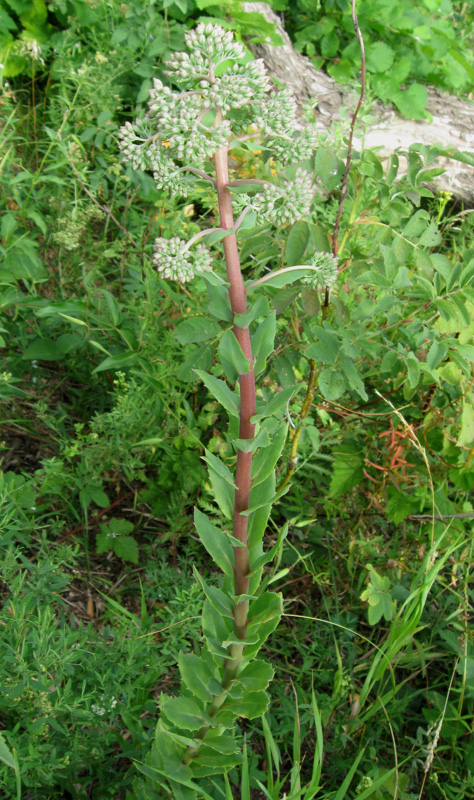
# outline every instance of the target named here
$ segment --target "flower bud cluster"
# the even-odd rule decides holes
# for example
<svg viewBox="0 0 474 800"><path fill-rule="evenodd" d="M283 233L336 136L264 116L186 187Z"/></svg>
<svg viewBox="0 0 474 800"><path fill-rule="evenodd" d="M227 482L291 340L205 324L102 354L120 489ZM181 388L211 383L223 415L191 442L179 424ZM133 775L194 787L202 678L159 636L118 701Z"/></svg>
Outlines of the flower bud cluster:
<svg viewBox="0 0 474 800"><path fill-rule="evenodd" d="M316 252L308 261L308 265L316 267L316 270L312 270L308 275L302 278L302 282L311 289L322 290L326 288L331 289L337 281L338 273L338 261L337 257L328 252Z"/></svg>
<svg viewBox="0 0 474 800"><path fill-rule="evenodd" d="M277 226L291 224L309 214L311 201L315 192L310 174L298 168L294 179L282 182L281 186L274 184L266 184L262 192L252 197L246 194L238 195L235 202L236 206L240 209L250 206L257 214L257 224L263 224L269 222Z"/></svg>
<svg viewBox="0 0 474 800"><path fill-rule="evenodd" d="M318 134L316 129L308 126L304 130L300 131L295 135L288 137L276 137L266 141L266 146L274 153L274 158L284 166L295 165L310 159L318 144Z"/></svg>
<svg viewBox="0 0 474 800"><path fill-rule="evenodd" d="M219 107L223 113L242 108L250 104L254 105L263 101L266 93L270 90L271 86L263 60L259 59L244 65L235 64L227 69L221 77L215 77L212 83L206 80L199 82L203 97L207 98L211 107Z"/></svg>
<svg viewBox="0 0 474 800"><path fill-rule="evenodd" d="M157 238L154 243L154 250L153 261L156 266L161 277L183 283L191 281L196 273L210 271L212 262L211 255L208 249L203 244L198 244L193 250L185 249L185 242L177 237L170 238L172 239Z"/></svg>
<svg viewBox="0 0 474 800"><path fill-rule="evenodd" d="M245 53L244 49L241 44L233 41L233 32L225 30L222 26L209 23L199 23L195 30L190 31L185 34L185 39L187 47L193 51L202 53L208 59L218 59L218 61L233 60L238 60L244 57Z"/></svg>

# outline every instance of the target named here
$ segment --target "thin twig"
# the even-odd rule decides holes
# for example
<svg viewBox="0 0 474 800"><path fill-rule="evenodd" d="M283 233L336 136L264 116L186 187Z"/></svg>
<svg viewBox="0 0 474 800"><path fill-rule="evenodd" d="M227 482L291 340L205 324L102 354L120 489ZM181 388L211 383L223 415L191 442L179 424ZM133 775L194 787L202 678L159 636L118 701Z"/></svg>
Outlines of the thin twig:
<svg viewBox="0 0 474 800"><path fill-rule="evenodd" d="M133 246L138 250L140 250L139 246L135 241L127 229L120 223L107 206L101 204L93 195L85 184L80 175L80 174L72 160L67 156L66 156L81 186L85 192L90 198L94 204L98 206L103 212L107 214L117 227L123 231Z"/></svg>
<svg viewBox="0 0 474 800"><path fill-rule="evenodd" d="M332 252L335 257L338 253L338 232L347 194L349 173L352 160L352 151L353 139L356 121L365 96L366 74L365 49L363 38L359 25L355 5L355 0L351 0L352 10L352 18L354 27L361 51L361 89L359 99L351 121L345 170L341 186L341 193L338 211L334 227L332 238ZM325 296L323 308L327 308L329 304L329 287L325 288Z"/></svg>
<svg viewBox="0 0 474 800"><path fill-rule="evenodd" d="M438 521L442 521L446 519L474 519L474 512L470 513L441 514L410 514L408 518L410 519L421 520L427 519L431 520L434 519Z"/></svg>

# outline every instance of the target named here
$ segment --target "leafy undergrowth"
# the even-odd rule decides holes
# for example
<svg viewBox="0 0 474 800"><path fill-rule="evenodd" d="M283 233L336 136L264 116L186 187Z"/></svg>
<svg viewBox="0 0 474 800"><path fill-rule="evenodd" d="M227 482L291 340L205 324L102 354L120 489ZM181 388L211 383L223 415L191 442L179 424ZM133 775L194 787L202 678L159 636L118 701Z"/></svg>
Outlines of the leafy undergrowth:
<svg viewBox="0 0 474 800"><path fill-rule="evenodd" d="M213 223L216 209L206 187L184 201L171 200L156 190L152 178L122 168L117 145L118 126L145 102L153 75L162 76L163 58L182 45L183 30L201 11L191 1L162 8L150 3L55 4L40 62L22 53L21 72L10 77L1 97L1 277L2 397L0 503L1 588L0 729L19 763L24 798L133 798L133 781L153 739L160 693L178 691L177 655L199 644L201 594L193 578L194 565L212 583L213 569L193 531L192 509L211 510L203 450L232 461L223 412L196 378L193 369L214 370L215 338L221 336L222 296L201 280L184 289L158 279L150 257L156 236L188 238ZM436 149L417 146L385 163L372 152L354 152L339 248L341 273L327 309L321 293L295 285L261 300L274 310L275 352L265 352L265 335L260 332L261 356L266 363L261 392L267 397L299 387L287 408L292 431L278 477L292 486L279 502L266 539L271 547L285 523L290 527L282 558L266 577L270 589L283 592L286 612L264 655L275 666L271 708L265 719L243 723L253 797L283 797L300 769L302 783L310 779L318 741L313 690L324 735L321 798L468 800L473 794L474 755L471 707L474 690L474 656L471 631L474 404L472 369L474 350L472 214L426 188L438 173ZM316 250L328 251L338 207L345 148L322 141L311 164L318 189L309 218L290 227L242 229L241 248L246 277L259 278L266 269L301 263ZM232 152L235 163L268 179L273 171L260 152L241 147ZM235 9L235 26L244 33L266 35L264 23ZM16 797L15 772L2 762L0 780L6 797ZM235 769L230 776L236 798L241 777ZM341 796L340 788L357 760L351 782ZM216 269L221 270L221 244L215 243ZM312 379L307 416L301 412Z"/></svg>

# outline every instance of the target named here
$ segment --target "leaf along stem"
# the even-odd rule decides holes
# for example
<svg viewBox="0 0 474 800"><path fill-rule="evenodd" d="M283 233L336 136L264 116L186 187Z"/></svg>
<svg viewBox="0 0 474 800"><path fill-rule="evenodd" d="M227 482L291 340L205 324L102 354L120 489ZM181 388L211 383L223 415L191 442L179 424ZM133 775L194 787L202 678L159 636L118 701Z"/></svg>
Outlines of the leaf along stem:
<svg viewBox="0 0 474 800"><path fill-rule="evenodd" d="M316 367L316 362L310 359L310 371L305 399L300 414L300 422L298 426L290 435L292 439L292 445L286 471L284 476L277 488L277 493L287 486L296 469L297 461L297 451L299 439L303 425L304 420L308 414L313 398L315 389Z"/></svg>
<svg viewBox="0 0 474 800"><path fill-rule="evenodd" d="M215 716L226 700L228 691L236 677L243 656L248 614L248 599L238 601L239 596L248 595L249 583L249 553L247 544L248 516L242 515L250 506L252 452L238 450L235 478L236 485L233 521L233 536L243 544L234 548L234 577L235 583L234 592L236 599L233 611L233 627L235 635L243 644L232 644L223 671L222 694L215 696L208 707L206 712L211 719ZM234 222L228 172L228 145L216 152L214 158L221 229L234 231L223 239L224 250L231 308L233 315L246 313L247 307L246 292L241 271ZM234 325L233 332L245 356L250 362L250 372L239 376L240 392L240 406L239 439L253 439L255 432L255 426L250 420L256 413L255 379L249 327L241 328ZM198 731L195 738L201 741L193 747L189 747L183 760L187 765L197 754L210 726L208 723Z"/></svg>

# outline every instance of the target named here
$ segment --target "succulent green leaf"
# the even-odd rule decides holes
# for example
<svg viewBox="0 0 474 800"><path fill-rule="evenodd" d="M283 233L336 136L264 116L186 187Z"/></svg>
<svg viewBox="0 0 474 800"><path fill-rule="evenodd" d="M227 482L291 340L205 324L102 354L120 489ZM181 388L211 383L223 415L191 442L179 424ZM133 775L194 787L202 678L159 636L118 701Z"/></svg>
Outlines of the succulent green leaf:
<svg viewBox="0 0 474 800"><path fill-rule="evenodd" d="M202 613L202 623L203 631L207 641L207 645L210 652L215 655L224 657L228 657L228 653L221 643L225 641L231 636L233 628L233 622L232 618L224 617L217 611L208 599L205 600Z"/></svg>
<svg viewBox="0 0 474 800"><path fill-rule="evenodd" d="M253 548L250 552L250 575L252 575L263 567L267 563L272 562L278 553L288 533L288 523L281 528L276 544L264 553L254 560L254 555Z"/></svg>
<svg viewBox="0 0 474 800"><path fill-rule="evenodd" d="M213 338L219 334L221 330L220 325L207 317L201 316L197 316L185 320L178 325L174 331L174 335L179 342L183 345L200 342Z"/></svg>
<svg viewBox="0 0 474 800"><path fill-rule="evenodd" d="M224 593L221 589L208 585L205 580L200 574L197 569L193 567L194 576L202 588L209 602L217 613L232 620L233 604L232 598Z"/></svg>
<svg viewBox="0 0 474 800"><path fill-rule="evenodd" d="M263 691L250 693L236 700L229 698L224 707L227 710L234 710L239 717L243 717L249 719L254 719L262 716L267 710L269 705L270 699L267 693Z"/></svg>
<svg viewBox="0 0 474 800"><path fill-rule="evenodd" d="M169 697L162 694L160 702L160 707L162 712L169 721L181 729L193 731L198 730L206 724L211 724L212 720L200 706L196 701L188 697ZM174 779L177 779L175 775L168 775Z"/></svg>
<svg viewBox="0 0 474 800"><path fill-rule="evenodd" d="M270 307L268 299L265 297L260 297L249 310L244 313L234 315L234 324L240 328L247 328L257 317L266 317L270 312Z"/></svg>
<svg viewBox="0 0 474 800"><path fill-rule="evenodd" d="M234 558L232 546L223 532L214 526L206 515L201 512L198 508L195 508L194 517L195 526L201 541L208 553L223 572L230 577L233 577Z"/></svg>
<svg viewBox="0 0 474 800"><path fill-rule="evenodd" d="M253 645L249 645L245 648L244 657L245 661L250 661L257 653L268 637L274 630L280 621L283 610L282 595L278 593L266 592L251 603L249 609L249 618L247 630L247 634L250 638L254 633L258 636L258 642Z"/></svg>
<svg viewBox="0 0 474 800"><path fill-rule="evenodd" d="M272 312L257 328L251 338L252 348L252 353L254 360L254 371L256 375L265 369L267 358L274 352L274 341L276 333L276 313Z"/></svg>
<svg viewBox="0 0 474 800"><path fill-rule="evenodd" d="M301 384L296 384L296 385L289 387L278 392L263 407L259 405L257 414L253 416L251 421L255 423L267 417L269 417L275 414L283 408L288 406L291 399L301 388Z"/></svg>
<svg viewBox="0 0 474 800"><path fill-rule="evenodd" d="M208 466L209 475L215 500L223 514L229 519L233 518L235 487L232 474L226 465L218 458L206 450L206 456L202 459L207 462Z"/></svg>
<svg viewBox="0 0 474 800"><path fill-rule="evenodd" d="M247 665L238 676L237 680L243 687L245 693L257 692L264 691L268 686L274 675L274 671L271 665L267 662L260 659L256 659Z"/></svg>
<svg viewBox="0 0 474 800"><path fill-rule="evenodd" d="M228 322L232 322L232 313L227 288L221 285L215 286L211 284L207 284L207 289L210 301L207 307L210 314L221 321Z"/></svg>
<svg viewBox="0 0 474 800"><path fill-rule="evenodd" d="M266 429L263 427L253 439L234 439L232 443L237 449L247 453L248 452L254 452L258 448L264 448L270 446L270 439Z"/></svg>
<svg viewBox="0 0 474 800"><path fill-rule="evenodd" d="M210 702L213 695L222 692L222 688L219 685L209 666L205 661L204 658L193 653L184 654L180 653L178 660L178 664L182 680L188 689L200 700L206 703Z"/></svg>
<svg viewBox="0 0 474 800"><path fill-rule="evenodd" d="M285 445L289 425L285 422L278 422L271 418L267 421L267 426L272 442L269 446L260 450L254 457L252 463L252 488L263 482L272 473ZM269 426L268 423L274 423Z"/></svg>
<svg viewBox="0 0 474 800"><path fill-rule="evenodd" d="M229 380L234 381L236 376L245 375L250 371L250 361L246 358L238 341L232 330L227 330L222 337L219 343L218 350L219 359L224 369Z"/></svg>
<svg viewBox="0 0 474 800"><path fill-rule="evenodd" d="M201 379L205 385L218 402L224 407L231 416L239 417L240 401L239 397L229 388L225 382L208 373L198 370L193 370Z"/></svg>

